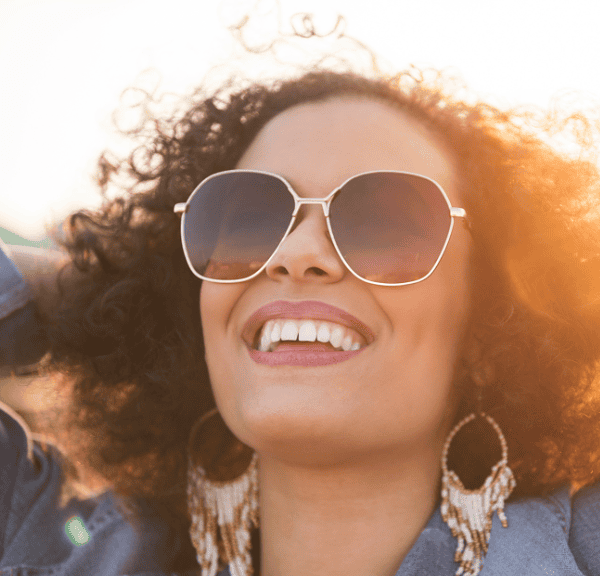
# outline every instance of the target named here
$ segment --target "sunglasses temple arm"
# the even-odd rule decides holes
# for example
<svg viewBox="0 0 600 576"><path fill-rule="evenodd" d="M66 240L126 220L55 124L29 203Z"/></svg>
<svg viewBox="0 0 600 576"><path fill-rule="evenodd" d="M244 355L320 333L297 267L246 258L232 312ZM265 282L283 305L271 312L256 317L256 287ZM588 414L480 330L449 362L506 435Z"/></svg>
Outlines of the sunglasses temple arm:
<svg viewBox="0 0 600 576"><path fill-rule="evenodd" d="M450 209L451 217L457 217L462 219L463 225L465 225L469 231L470 229L471 231L471 224L469 218L468 218L465 210L461 208L457 208L453 207Z"/></svg>

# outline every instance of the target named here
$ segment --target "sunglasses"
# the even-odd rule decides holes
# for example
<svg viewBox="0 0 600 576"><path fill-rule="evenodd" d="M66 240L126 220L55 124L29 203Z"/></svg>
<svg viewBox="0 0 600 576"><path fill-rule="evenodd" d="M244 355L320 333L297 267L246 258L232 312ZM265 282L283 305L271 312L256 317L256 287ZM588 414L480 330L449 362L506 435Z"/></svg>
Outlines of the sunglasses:
<svg viewBox="0 0 600 576"><path fill-rule="evenodd" d="M455 217L463 218L468 227L465 209L452 207L446 194L439 184L425 176L400 171L373 171L352 176L324 198L301 198L284 178L275 174L253 170L230 170L213 174L200 183L185 202L174 205L174 212L182 215L181 230L183 248L190 270L200 279L221 283L232 283L250 280L262 272L291 231L302 204L321 204L333 245L344 264L356 277L371 284L386 286L402 286L422 281L432 274L440 261L449 241Z"/></svg>

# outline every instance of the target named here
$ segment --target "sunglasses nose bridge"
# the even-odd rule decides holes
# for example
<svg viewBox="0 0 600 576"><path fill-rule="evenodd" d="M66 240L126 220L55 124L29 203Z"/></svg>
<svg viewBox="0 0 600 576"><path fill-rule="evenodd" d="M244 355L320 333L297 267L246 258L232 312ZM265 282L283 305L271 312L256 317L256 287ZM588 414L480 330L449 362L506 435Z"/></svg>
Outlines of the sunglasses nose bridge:
<svg viewBox="0 0 600 576"><path fill-rule="evenodd" d="M322 207L324 215L327 218L329 215L330 203L330 199L306 198L295 198L296 203L294 208L293 217L296 217L299 211L301 206L307 204L320 204Z"/></svg>

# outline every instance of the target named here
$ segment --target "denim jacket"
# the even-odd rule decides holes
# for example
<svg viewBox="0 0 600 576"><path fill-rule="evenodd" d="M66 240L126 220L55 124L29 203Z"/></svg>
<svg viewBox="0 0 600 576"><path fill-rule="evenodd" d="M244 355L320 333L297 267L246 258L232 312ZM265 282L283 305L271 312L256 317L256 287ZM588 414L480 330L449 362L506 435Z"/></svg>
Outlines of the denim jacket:
<svg viewBox="0 0 600 576"><path fill-rule="evenodd" d="M0 373L8 374L13 370L33 364L39 360L47 348L47 338L44 330L37 320L35 304L31 301L32 293L14 265L4 252L7 248L0 239Z"/></svg>
<svg viewBox="0 0 600 576"><path fill-rule="evenodd" d="M115 495L110 491L85 499L73 498L61 506L61 452L50 444L45 446L27 427L23 420L6 405L0 403L0 576L199 576L188 534L175 532L150 510L142 520L142 529L137 529L121 514ZM546 497L524 499L506 504L505 510L510 525L504 529L494 514L489 548L480 576L600 576L600 483L583 489L570 498L567 486ZM453 561L456 542L437 508L399 568L395 576L421 576L454 575L458 566ZM0 343L9 342L16 324L5 325L2 320L27 305L26 288L17 270L2 252L0 247ZM35 322L35 315L21 317L20 323ZM218 576L230 576L227 569Z"/></svg>

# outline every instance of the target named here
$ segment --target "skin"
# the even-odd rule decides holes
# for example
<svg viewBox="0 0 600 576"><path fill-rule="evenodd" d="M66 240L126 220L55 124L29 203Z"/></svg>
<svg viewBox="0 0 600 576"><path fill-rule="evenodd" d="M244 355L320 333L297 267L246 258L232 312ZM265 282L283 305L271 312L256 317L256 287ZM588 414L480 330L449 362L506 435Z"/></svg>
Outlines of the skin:
<svg viewBox="0 0 600 576"><path fill-rule="evenodd" d="M401 287L383 287L362 282L346 269L331 243L320 205L303 206L295 227L265 271L251 281L231 285L202 282L200 308L209 372L218 408L234 435L259 453L262 576L333 575L393 576L438 504L441 449L456 410L454 389L457 361L470 345L467 330L470 310L469 233L457 220L446 252L434 273L423 282ZM236 167L280 173L302 197L323 197L352 175L371 170L398 170L422 174L439 182L454 206L463 207L454 157L425 127L388 104L370 99L347 97L293 107L271 120L255 138ZM373 330L376 340L356 357L341 363L319 367L259 365L251 360L240 335L247 320L259 307L276 300L320 300L353 314Z"/></svg>

